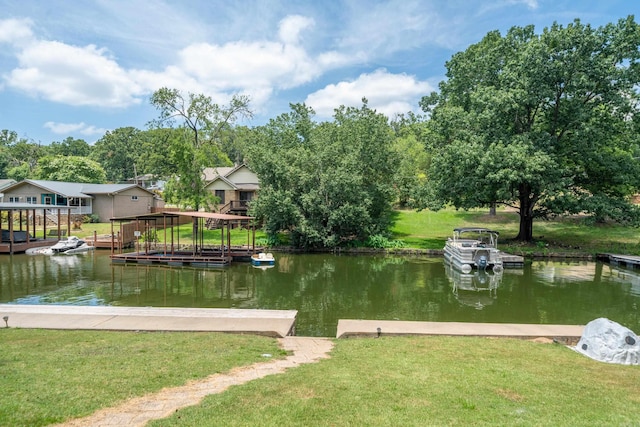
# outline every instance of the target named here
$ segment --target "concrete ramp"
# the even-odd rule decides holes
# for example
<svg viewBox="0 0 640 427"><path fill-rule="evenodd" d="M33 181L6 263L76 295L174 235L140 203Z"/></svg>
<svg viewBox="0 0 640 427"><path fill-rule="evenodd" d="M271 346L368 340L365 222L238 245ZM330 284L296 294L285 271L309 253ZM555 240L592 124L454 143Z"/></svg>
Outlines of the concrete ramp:
<svg viewBox="0 0 640 427"><path fill-rule="evenodd" d="M8 321L0 320L0 327L8 326L18 328L109 330L170 331L201 331L257 334L276 337L284 337L294 333L297 310L220 309L212 308L161 308L94 306L28 305L0 304L0 318L8 317Z"/></svg>
<svg viewBox="0 0 640 427"><path fill-rule="evenodd" d="M340 319L337 328L337 338L343 338L363 336L433 335L462 336L507 337L530 339L535 338L545 338L554 339L568 344L578 342L585 326L577 325L512 324L484 323L444 322L396 321L372 320L358 320Z"/></svg>

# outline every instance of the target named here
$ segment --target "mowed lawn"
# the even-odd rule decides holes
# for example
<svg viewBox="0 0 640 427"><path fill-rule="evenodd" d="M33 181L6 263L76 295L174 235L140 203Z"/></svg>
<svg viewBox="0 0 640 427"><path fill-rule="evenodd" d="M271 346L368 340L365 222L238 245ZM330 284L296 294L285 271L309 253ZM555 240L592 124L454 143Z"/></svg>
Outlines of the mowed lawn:
<svg viewBox="0 0 640 427"><path fill-rule="evenodd" d="M172 417L151 423L156 426L324 426L524 425L528 426L637 425L640 421L639 366L612 365L594 361L561 344L545 344L513 339L449 337L381 337L337 340L331 358L231 388L221 394L208 396L200 405L179 410ZM149 333L22 330L9 328L0 330L0 361L2 396L0 400L0 426L40 426L86 415L100 408L112 406L126 399L262 360L264 352L283 357L272 338L204 333Z"/></svg>
<svg viewBox="0 0 640 427"><path fill-rule="evenodd" d="M500 233L499 247L506 252L524 255L538 254L543 255L552 253L561 254L586 254L590 255L607 252L640 255L640 228L607 223L601 224L589 224L584 217L575 216L545 221L541 220L534 221L532 242L526 243L515 241L519 228L519 215L514 211L499 210L495 216L489 215L488 210L473 210L467 211L447 209L438 212L405 210L394 212L394 224L391 231L395 239L403 240L407 247L426 249L442 249L447 238L451 236L454 228L474 226L492 228Z"/></svg>

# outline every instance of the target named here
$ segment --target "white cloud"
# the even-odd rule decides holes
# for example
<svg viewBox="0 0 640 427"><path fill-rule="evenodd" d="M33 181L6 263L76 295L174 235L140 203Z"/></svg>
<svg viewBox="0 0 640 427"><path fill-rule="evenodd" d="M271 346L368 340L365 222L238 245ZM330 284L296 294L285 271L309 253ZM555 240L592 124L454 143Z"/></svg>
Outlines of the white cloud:
<svg viewBox="0 0 640 427"><path fill-rule="evenodd" d="M136 96L141 94L140 88L106 51L93 45L78 47L54 41L40 41L30 45L18 55L19 67L11 71L7 78L7 85L35 96L65 104L77 106L91 106L124 107L141 102Z"/></svg>
<svg viewBox="0 0 640 427"><path fill-rule="evenodd" d="M6 43L17 46L23 46L33 40L33 34L31 28L33 24L31 20L27 19L8 19L4 20L0 20L0 43Z"/></svg>
<svg viewBox="0 0 640 427"><path fill-rule="evenodd" d="M337 84L331 84L322 89L311 94L306 98L305 103L313 108L319 117L327 118L332 116L335 109L342 105L357 107L362 104L362 97L367 98L369 107L390 117L418 109L418 100L435 89L429 83L416 80L415 76L403 74L392 74L381 68L370 74L362 74L356 80L348 82L344 81Z"/></svg>
<svg viewBox="0 0 640 427"><path fill-rule="evenodd" d="M100 135L104 134L108 131L103 128L99 128L92 125L88 125L83 122L77 123L60 123L49 121L42 126L48 129L52 132L56 134L64 135L68 135L77 133L88 136L95 135Z"/></svg>
<svg viewBox="0 0 640 427"><path fill-rule="evenodd" d="M315 20L299 15L286 16L280 23L279 28L279 38L284 44L293 45L298 44L300 39L300 33L304 30L311 27L315 24Z"/></svg>

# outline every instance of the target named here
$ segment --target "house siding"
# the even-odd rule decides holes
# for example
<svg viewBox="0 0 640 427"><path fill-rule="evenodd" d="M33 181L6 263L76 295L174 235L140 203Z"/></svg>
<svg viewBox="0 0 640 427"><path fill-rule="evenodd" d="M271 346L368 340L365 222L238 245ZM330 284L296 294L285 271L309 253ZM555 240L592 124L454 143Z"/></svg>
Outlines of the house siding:
<svg viewBox="0 0 640 427"><path fill-rule="evenodd" d="M99 216L101 222L105 222L115 217L130 216L143 214L151 212L152 208L159 207L154 196L150 194L146 191L140 188L132 188L125 191L120 192L113 195L103 194L94 194L94 214ZM132 196L136 196L138 200L132 200Z"/></svg>

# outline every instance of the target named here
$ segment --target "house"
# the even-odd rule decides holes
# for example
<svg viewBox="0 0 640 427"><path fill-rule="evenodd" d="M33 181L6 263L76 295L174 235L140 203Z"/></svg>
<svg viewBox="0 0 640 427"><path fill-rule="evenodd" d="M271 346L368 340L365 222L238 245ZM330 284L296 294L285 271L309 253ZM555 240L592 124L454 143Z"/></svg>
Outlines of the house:
<svg viewBox="0 0 640 427"><path fill-rule="evenodd" d="M248 209L248 203L256 197L260 187L258 176L247 166L242 164L232 167L228 167L208 168L204 170L205 179L208 183L205 187L206 191L211 191L220 200L217 209L220 213L225 213L245 215Z"/></svg>
<svg viewBox="0 0 640 427"><path fill-rule="evenodd" d="M28 179L8 186L2 190L4 202L14 203L46 205L58 208L63 207L70 208L70 215L96 215L102 223L112 218L116 217L148 213L156 208L164 206L164 201L151 191L134 184L99 184L77 183Z"/></svg>

